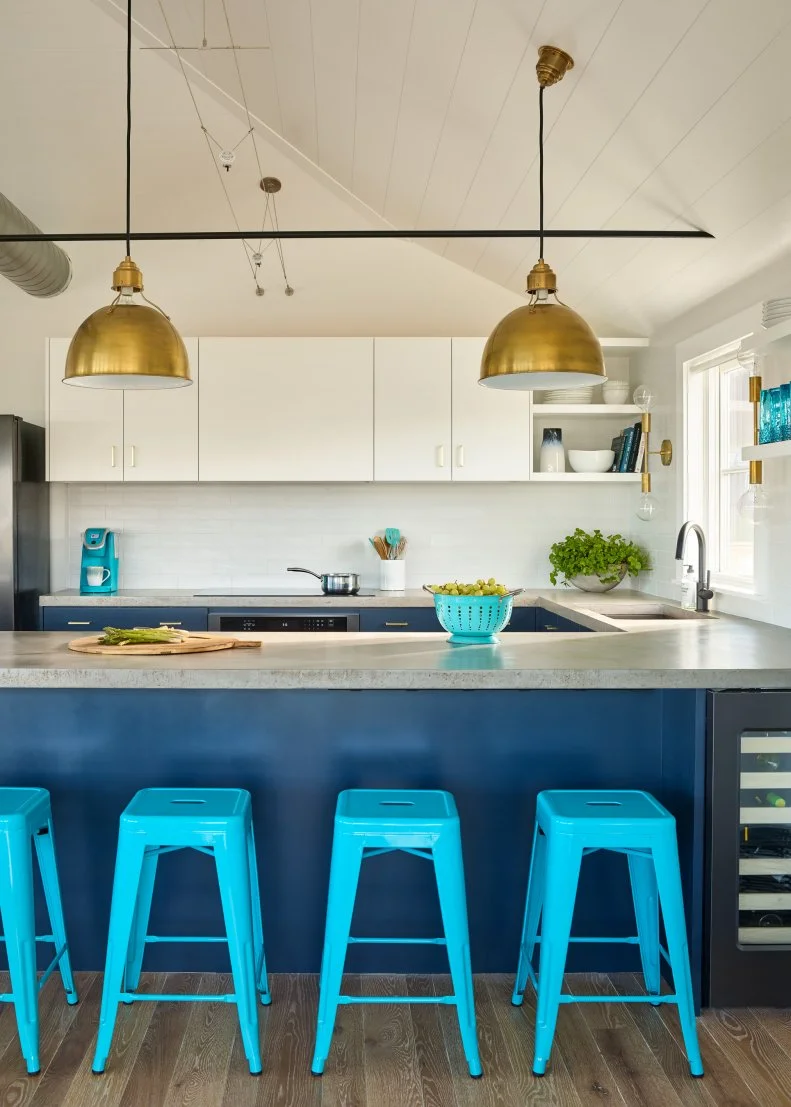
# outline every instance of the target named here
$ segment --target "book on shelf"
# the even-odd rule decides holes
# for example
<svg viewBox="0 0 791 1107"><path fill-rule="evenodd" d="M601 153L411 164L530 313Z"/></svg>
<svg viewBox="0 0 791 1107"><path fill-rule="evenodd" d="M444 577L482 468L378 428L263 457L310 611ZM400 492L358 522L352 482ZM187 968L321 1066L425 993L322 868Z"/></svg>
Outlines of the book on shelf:
<svg viewBox="0 0 791 1107"><path fill-rule="evenodd" d="M640 440L633 470L635 472L641 472L642 470L645 453L646 444L645 437L641 431L640 436Z"/></svg>
<svg viewBox="0 0 791 1107"><path fill-rule="evenodd" d="M618 468L618 473L625 473L629 471L628 465L631 457L631 453L634 436L634 427L631 426L624 429L624 443Z"/></svg>
<svg viewBox="0 0 791 1107"><path fill-rule="evenodd" d="M610 471L613 472L618 472L624 444L624 437L623 434L614 437L611 443L611 448L614 455L614 459Z"/></svg>
<svg viewBox="0 0 791 1107"><path fill-rule="evenodd" d="M628 463L627 472L635 472L640 445L643 436L641 422L634 423L632 441Z"/></svg>

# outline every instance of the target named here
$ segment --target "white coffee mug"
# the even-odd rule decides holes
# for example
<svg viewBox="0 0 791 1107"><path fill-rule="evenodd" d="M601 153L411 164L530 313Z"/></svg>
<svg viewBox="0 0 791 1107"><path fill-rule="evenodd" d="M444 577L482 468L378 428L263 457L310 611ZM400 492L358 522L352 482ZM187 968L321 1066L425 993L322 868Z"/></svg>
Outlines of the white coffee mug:
<svg viewBox="0 0 791 1107"><path fill-rule="evenodd" d="M86 568L86 580L88 585L92 587L97 587L102 585L110 578L111 573L108 568L101 566L90 566Z"/></svg>

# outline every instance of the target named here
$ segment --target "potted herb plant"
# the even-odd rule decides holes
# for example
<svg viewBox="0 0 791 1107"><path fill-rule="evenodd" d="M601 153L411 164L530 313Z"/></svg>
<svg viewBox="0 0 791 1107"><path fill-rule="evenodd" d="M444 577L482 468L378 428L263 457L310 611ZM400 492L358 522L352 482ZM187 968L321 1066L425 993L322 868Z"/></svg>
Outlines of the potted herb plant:
<svg viewBox="0 0 791 1107"><path fill-rule="evenodd" d="M635 576L640 572L650 568L650 560L646 551L633 542L618 534L606 536L598 529L590 533L578 528L561 541L554 543L550 550L549 559L551 565L550 580L554 586L560 576L564 585L572 584L581 590L599 592L607 591L618 585L626 575Z"/></svg>

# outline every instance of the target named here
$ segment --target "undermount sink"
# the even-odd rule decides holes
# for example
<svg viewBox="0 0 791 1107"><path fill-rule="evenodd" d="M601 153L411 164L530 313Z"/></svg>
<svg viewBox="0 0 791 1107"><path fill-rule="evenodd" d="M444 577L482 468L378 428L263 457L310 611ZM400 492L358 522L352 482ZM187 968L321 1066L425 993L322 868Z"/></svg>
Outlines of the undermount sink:
<svg viewBox="0 0 791 1107"><path fill-rule="evenodd" d="M610 605L590 605L589 609L615 622L634 621L694 620L712 618L711 613L694 611L659 603L652 603L616 604Z"/></svg>

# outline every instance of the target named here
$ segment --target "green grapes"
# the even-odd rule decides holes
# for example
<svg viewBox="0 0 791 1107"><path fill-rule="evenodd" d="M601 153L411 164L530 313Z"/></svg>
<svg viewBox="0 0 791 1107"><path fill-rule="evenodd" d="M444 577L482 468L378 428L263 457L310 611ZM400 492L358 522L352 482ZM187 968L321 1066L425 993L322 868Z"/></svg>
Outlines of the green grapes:
<svg viewBox="0 0 791 1107"><path fill-rule="evenodd" d="M491 577L487 580L480 578L474 583L468 584L452 582L430 586L431 591L440 595L455 596L503 596L507 594L508 590L504 585L497 583L495 578Z"/></svg>

